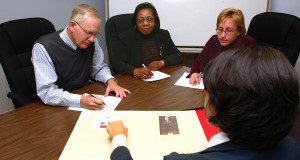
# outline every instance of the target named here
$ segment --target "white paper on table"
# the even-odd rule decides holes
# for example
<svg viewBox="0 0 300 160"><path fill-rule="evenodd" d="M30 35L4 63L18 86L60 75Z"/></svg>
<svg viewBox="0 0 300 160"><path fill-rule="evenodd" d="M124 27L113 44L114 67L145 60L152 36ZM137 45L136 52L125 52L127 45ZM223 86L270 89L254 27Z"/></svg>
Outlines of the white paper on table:
<svg viewBox="0 0 300 160"><path fill-rule="evenodd" d="M186 87L198 89L204 89L203 79L201 78L200 84L199 84L195 86L191 85L189 82L189 78L185 78L187 77L189 73L187 72L186 71L174 85Z"/></svg>
<svg viewBox="0 0 300 160"><path fill-rule="evenodd" d="M109 122L118 121L118 120L122 120L122 116L119 114L114 114L114 111L104 112L106 111L100 111L99 114L97 114L94 118L93 123L92 121L91 131L102 131L103 129L106 130L106 128Z"/></svg>
<svg viewBox="0 0 300 160"><path fill-rule="evenodd" d="M106 97L102 95L97 95L100 96L105 104L103 109L102 110L102 111L107 112L115 110L115 109L118 105L122 99L120 97L108 96ZM80 111L98 111L96 110L89 110L85 108L81 107L73 107L72 106L68 107L69 110Z"/></svg>
<svg viewBox="0 0 300 160"><path fill-rule="evenodd" d="M150 71L154 74L153 75L152 77L147 79L143 79L144 81L151 82L164 79L170 77L170 75L164 73L159 71Z"/></svg>
<svg viewBox="0 0 300 160"><path fill-rule="evenodd" d="M124 125L128 127L127 146L130 150L133 159L141 160L152 160L163 159L163 156L175 151L179 153L191 153L198 152L204 149L208 143L200 122L195 111L117 111L113 111L113 115L121 115ZM102 114L100 110L96 112L82 112L69 138L59 159L62 160L80 160L84 159L93 160L109 160L112 151L111 140L106 130L102 129L98 131L90 131L95 118ZM176 116L179 130L179 134L175 135L171 134L165 135L160 135L159 120L159 116Z"/></svg>

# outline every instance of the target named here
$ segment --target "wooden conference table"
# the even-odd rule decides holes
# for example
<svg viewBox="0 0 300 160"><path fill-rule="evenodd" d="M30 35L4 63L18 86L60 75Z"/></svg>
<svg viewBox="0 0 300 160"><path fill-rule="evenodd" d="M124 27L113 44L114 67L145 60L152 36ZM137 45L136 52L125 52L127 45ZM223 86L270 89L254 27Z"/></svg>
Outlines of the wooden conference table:
<svg viewBox="0 0 300 160"><path fill-rule="evenodd" d="M0 115L0 160L9 159L7 160L15 159L29 160L36 159L58 159L73 129L81 112L68 110L66 107L56 107L44 105L42 102L37 102L13 111ZM174 66L162 69L161 71L170 75L172 77L160 81L152 82L147 82L125 75L115 75L119 85L130 90L131 94L126 98L121 101L116 110L184 110L196 108L202 106L204 98L204 92L200 90L176 86L173 84L180 78L184 72L191 70L187 67L181 66ZM104 94L106 86L100 83L93 83L73 93L81 94L85 93Z"/></svg>

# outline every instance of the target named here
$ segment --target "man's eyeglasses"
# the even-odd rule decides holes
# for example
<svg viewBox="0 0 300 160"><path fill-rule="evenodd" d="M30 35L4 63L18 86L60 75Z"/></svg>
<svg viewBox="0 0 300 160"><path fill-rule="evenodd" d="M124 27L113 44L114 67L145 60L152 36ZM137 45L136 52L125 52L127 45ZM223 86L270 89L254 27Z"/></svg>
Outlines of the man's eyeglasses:
<svg viewBox="0 0 300 160"><path fill-rule="evenodd" d="M149 23L153 23L154 22L154 18L152 17L148 17L146 18L147 19L141 18L137 19L137 23L140 24L144 23L145 21L146 20L148 24Z"/></svg>
<svg viewBox="0 0 300 160"><path fill-rule="evenodd" d="M94 33L90 31L88 31L82 27L79 23L75 21L76 24L83 30L85 34L89 37L93 36L96 37L101 35L99 32L95 33Z"/></svg>
<svg viewBox="0 0 300 160"><path fill-rule="evenodd" d="M222 34L224 32L226 34L231 34L232 35L233 34L235 30L231 28L228 28L224 29L220 27L221 28L217 28L216 30L217 34Z"/></svg>

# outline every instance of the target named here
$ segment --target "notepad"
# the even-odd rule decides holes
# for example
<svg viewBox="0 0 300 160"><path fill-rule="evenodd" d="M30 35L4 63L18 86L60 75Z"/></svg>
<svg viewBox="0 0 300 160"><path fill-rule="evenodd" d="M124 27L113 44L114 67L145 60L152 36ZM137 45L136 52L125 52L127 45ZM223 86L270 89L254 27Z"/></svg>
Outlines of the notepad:
<svg viewBox="0 0 300 160"><path fill-rule="evenodd" d="M107 112L109 112L115 110L115 109L118 105L122 99L120 97L108 96L106 97L102 95L97 95L100 96L105 104L103 109L102 110L102 111ZM95 110L89 110L85 108L81 107L73 107L72 106L68 107L69 110L80 111L97 111Z"/></svg>
<svg viewBox="0 0 300 160"><path fill-rule="evenodd" d="M200 84L199 84L195 86L191 85L189 82L189 78L186 78L189 73L188 72L184 72L184 73L180 78L174 85L186 87L191 88L200 89L204 89L203 79L201 78Z"/></svg>
<svg viewBox="0 0 300 160"><path fill-rule="evenodd" d="M170 75L164 73L159 71L150 71L154 74L153 75L151 78L143 79L144 81L151 82L160 80L170 77Z"/></svg>

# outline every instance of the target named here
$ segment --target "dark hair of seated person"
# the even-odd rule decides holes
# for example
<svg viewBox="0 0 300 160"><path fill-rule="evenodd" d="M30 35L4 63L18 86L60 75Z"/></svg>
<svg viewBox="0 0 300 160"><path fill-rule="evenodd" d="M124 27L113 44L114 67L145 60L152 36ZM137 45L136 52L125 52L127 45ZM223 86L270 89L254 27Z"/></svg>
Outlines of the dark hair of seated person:
<svg viewBox="0 0 300 160"><path fill-rule="evenodd" d="M160 29L160 21L157 11L154 6L150 3L149 2L145 2L143 3L142 3L136 6L135 10L133 14L132 23L133 28L136 30L137 26L137 16L140 10L147 9L153 10L152 11L154 16L155 22L155 26L153 31L155 32L156 31L159 29Z"/></svg>
<svg viewBox="0 0 300 160"><path fill-rule="evenodd" d="M204 72L204 83L209 95L209 103L215 110L216 114L208 119L210 122L226 133L232 143L247 147L254 149L265 149L276 145L289 133L293 125L295 119L297 107L299 100L299 87L296 72L284 55L280 51L266 47L256 46L229 50L222 53L208 64Z"/></svg>

